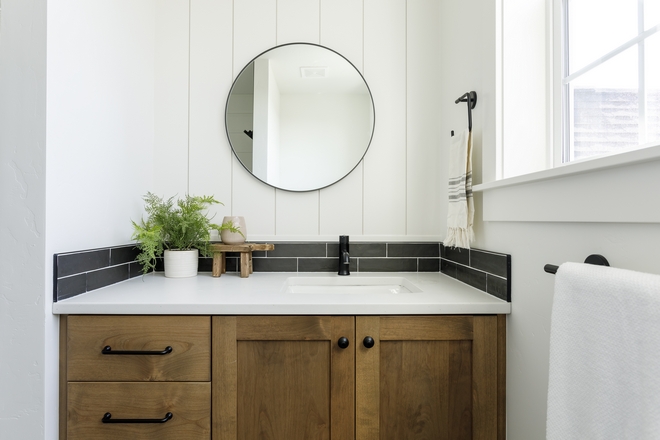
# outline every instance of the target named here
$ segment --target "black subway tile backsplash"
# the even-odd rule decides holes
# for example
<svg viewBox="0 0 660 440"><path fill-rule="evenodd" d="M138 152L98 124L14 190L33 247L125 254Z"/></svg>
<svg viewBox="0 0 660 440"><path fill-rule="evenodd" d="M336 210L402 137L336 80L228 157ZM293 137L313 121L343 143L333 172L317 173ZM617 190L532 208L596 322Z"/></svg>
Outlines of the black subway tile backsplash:
<svg viewBox="0 0 660 440"><path fill-rule="evenodd" d="M87 272L87 291L89 291L127 280L129 277L129 268L127 263L123 265L113 266L95 271Z"/></svg>
<svg viewBox="0 0 660 440"><path fill-rule="evenodd" d="M389 243L387 246L387 257L391 258L394 257L440 257L439 243Z"/></svg>
<svg viewBox="0 0 660 440"><path fill-rule="evenodd" d="M350 272L440 272L507 301L511 301L511 255L474 249L463 249L446 247L441 243L421 243L351 242L350 247ZM134 245L123 245L110 248L59 254L54 255L54 301L60 300L141 275L141 265L135 261L138 251ZM275 243L275 249L271 251L253 251L253 272L321 272L336 273L338 269L338 242L295 242ZM240 253L226 253L226 271L237 273L240 269ZM212 257L199 257L199 272L212 272ZM162 258L158 258L155 271L160 272L164 270Z"/></svg>
<svg viewBox="0 0 660 440"><path fill-rule="evenodd" d="M253 270L256 272L297 272L297 258L253 258Z"/></svg>
<svg viewBox="0 0 660 440"><path fill-rule="evenodd" d="M138 248L135 245L125 246L110 249L110 266L113 266L126 263L129 263L135 260L139 252Z"/></svg>
<svg viewBox="0 0 660 440"><path fill-rule="evenodd" d="M460 281L476 288L485 292L487 288L487 274L483 272L473 269L467 266L457 265L456 270L457 275L456 278Z"/></svg>
<svg viewBox="0 0 660 440"><path fill-rule="evenodd" d="M454 248L441 245L441 258L440 271L445 274L506 301L511 302L511 255L475 249Z"/></svg>
<svg viewBox="0 0 660 440"><path fill-rule="evenodd" d="M445 247L443 245L444 253L441 257L463 265L470 266L470 249L459 248Z"/></svg>
<svg viewBox="0 0 660 440"><path fill-rule="evenodd" d="M333 272L338 270L338 258L337 257L333 258L298 258L298 272Z"/></svg>
<svg viewBox="0 0 660 440"><path fill-rule="evenodd" d="M509 265L508 260L510 256L502 254L498 254L472 249L474 250L470 250L470 266L477 269L506 278L508 274L508 270L507 269Z"/></svg>
<svg viewBox="0 0 660 440"><path fill-rule="evenodd" d="M418 272L440 272L440 258L419 258L418 261Z"/></svg>
<svg viewBox="0 0 660 440"><path fill-rule="evenodd" d="M362 257L387 257L387 243L349 243L349 252L351 257L359 258ZM328 243L328 257L338 257L338 243Z"/></svg>
<svg viewBox="0 0 660 440"><path fill-rule="evenodd" d="M507 279L496 276L495 275L487 274L487 287L486 292L490 294L506 301L510 302L509 291L509 284Z"/></svg>
<svg viewBox="0 0 660 440"><path fill-rule="evenodd" d="M267 251L267 257L326 257L326 247L325 243L282 243L276 245L273 251Z"/></svg>
<svg viewBox="0 0 660 440"><path fill-rule="evenodd" d="M413 258L360 258L358 264L358 272L417 272L417 259Z"/></svg>
<svg viewBox="0 0 660 440"><path fill-rule="evenodd" d="M86 273L80 274L58 279L55 287L56 293L55 299L59 300L69 298L86 292Z"/></svg>
<svg viewBox="0 0 660 440"><path fill-rule="evenodd" d="M57 260L58 276L60 277L72 275L89 271L109 266L110 262L110 249L102 249L75 253L70 253L58 255Z"/></svg>

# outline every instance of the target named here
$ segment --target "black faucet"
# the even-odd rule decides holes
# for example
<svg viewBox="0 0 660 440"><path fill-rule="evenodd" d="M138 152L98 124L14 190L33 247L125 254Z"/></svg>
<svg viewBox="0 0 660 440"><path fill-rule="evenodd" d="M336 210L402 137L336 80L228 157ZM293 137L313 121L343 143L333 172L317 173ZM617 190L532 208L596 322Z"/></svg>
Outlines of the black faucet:
<svg viewBox="0 0 660 440"><path fill-rule="evenodd" d="M343 235L339 237L339 258L338 275L350 275L350 267L349 244L349 236Z"/></svg>

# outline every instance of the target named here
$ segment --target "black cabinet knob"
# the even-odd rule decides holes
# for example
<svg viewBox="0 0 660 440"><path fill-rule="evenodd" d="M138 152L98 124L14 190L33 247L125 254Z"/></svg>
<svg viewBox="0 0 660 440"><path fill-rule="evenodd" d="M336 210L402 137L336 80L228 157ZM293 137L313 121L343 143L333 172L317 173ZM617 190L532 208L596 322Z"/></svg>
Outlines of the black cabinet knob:
<svg viewBox="0 0 660 440"><path fill-rule="evenodd" d="M338 341L338 346L342 349L346 349L349 345L349 340L345 337L340 337Z"/></svg>
<svg viewBox="0 0 660 440"><path fill-rule="evenodd" d="M369 336L366 336L363 341L363 345L367 348L371 348L374 346L375 342L373 338Z"/></svg>

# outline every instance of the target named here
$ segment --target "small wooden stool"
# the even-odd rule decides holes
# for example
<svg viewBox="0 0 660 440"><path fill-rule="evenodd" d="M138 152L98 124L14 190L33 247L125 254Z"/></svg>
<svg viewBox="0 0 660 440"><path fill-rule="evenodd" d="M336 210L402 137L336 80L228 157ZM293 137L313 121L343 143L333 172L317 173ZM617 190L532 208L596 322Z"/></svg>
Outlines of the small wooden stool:
<svg viewBox="0 0 660 440"><path fill-rule="evenodd" d="M213 258L212 277L220 277L222 273L226 273L226 252L236 252L240 253L240 278L247 278L253 272L252 251L266 251L275 249L273 244L260 243L226 244L218 243L220 244L211 244L209 248L213 254Z"/></svg>

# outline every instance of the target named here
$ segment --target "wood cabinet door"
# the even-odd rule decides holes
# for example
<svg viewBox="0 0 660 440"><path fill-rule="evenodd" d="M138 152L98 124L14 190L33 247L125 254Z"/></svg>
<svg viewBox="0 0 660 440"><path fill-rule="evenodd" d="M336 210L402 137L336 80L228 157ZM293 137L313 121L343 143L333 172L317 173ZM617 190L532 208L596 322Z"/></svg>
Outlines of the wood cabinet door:
<svg viewBox="0 0 660 440"><path fill-rule="evenodd" d="M504 413L498 410L498 385L498 368L503 368L498 359L498 316L385 316L381 317L356 317L356 440L395 440L428 439L440 440L485 439L503 439L503 426L498 428L498 417ZM362 343L365 337L373 337L373 346L369 349Z"/></svg>
<svg viewBox="0 0 660 440"><path fill-rule="evenodd" d="M219 440L253 440L259 438L273 440L339 440L354 438L355 414L354 408L355 360L355 317L309 316L214 316L212 321L213 343L212 367L213 385L212 426L213 438ZM343 337L348 338L349 346L341 349L337 341Z"/></svg>

